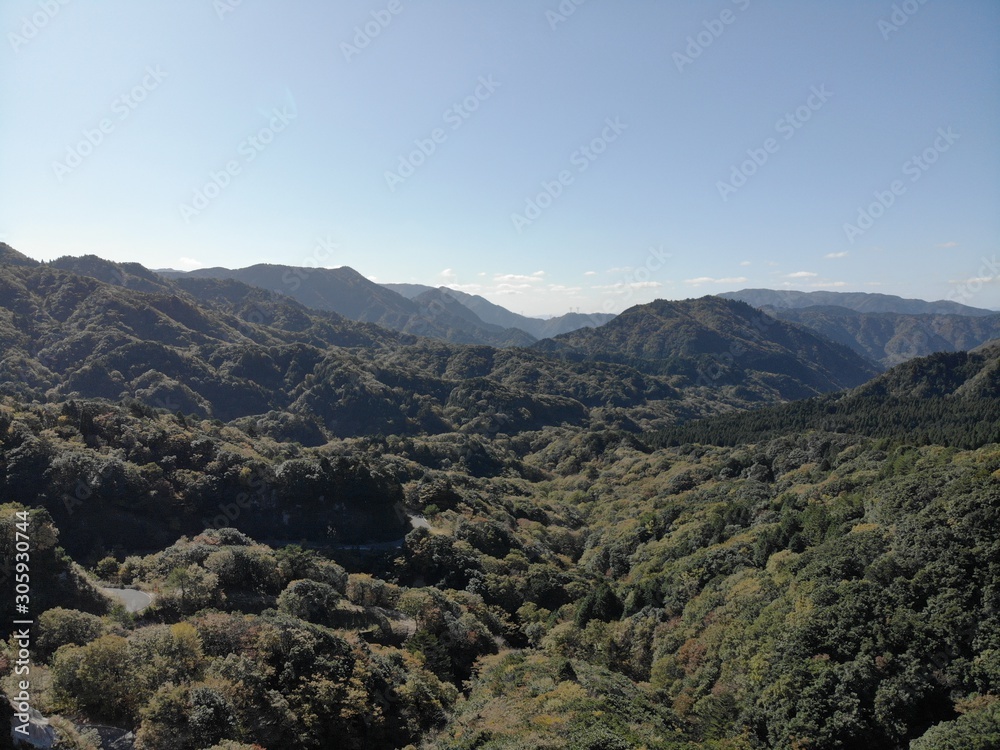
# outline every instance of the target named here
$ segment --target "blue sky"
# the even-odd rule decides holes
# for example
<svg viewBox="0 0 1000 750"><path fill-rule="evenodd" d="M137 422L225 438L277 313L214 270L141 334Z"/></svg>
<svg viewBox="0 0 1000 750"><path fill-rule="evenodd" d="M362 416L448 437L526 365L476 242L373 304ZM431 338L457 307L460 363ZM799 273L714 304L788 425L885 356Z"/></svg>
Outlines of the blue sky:
<svg viewBox="0 0 1000 750"><path fill-rule="evenodd" d="M261 262L352 267L375 280L453 285L529 315L616 310L659 297L683 298L747 287L875 291L1000 309L1000 5L993 0L874 2L715 0L711 2L408 0L324 2L201 0L149 3L120 0L7 0L0 9L0 238L35 259L90 253L154 267L243 266Z"/></svg>

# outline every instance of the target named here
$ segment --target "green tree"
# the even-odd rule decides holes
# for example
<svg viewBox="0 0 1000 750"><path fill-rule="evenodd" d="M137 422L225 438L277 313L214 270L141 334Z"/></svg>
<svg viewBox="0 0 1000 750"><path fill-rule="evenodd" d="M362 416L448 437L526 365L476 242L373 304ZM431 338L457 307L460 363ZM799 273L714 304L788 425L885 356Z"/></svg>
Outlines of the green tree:
<svg viewBox="0 0 1000 750"><path fill-rule="evenodd" d="M60 647L66 645L84 645L105 634L106 627L103 621L95 615L75 610L56 607L42 613L38 619L38 633L35 643L38 649L37 656L45 661Z"/></svg>
<svg viewBox="0 0 1000 750"><path fill-rule="evenodd" d="M175 568L168 576L166 582L171 589L161 600L162 606L174 606L180 613L189 614L212 605L217 601L219 594L218 576L193 563L186 567Z"/></svg>
<svg viewBox="0 0 1000 750"><path fill-rule="evenodd" d="M127 639L116 635L105 635L84 646L65 645L56 651L52 664L53 689L61 705L78 709L93 719L110 723L134 721L141 703L141 694L136 689L137 676Z"/></svg>

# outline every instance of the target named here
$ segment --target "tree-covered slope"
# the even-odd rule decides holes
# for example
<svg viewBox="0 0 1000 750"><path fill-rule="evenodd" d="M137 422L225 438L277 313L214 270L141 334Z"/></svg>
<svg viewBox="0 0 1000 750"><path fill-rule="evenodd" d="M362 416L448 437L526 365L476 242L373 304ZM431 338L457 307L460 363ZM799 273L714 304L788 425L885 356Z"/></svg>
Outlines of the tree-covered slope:
<svg viewBox="0 0 1000 750"><path fill-rule="evenodd" d="M352 320L377 324L389 329L459 343L473 343L506 346L527 344L535 339L526 333L484 323L472 312L450 297L440 298L442 294L423 299L410 299L372 281L349 267L333 268L301 267L267 264L259 264L241 269L211 268L188 272L164 272L164 276L175 279L198 278L231 279L253 286L286 295L311 309L335 312Z"/></svg>
<svg viewBox="0 0 1000 750"><path fill-rule="evenodd" d="M608 313L570 313L546 319L524 316L493 303L481 296L445 287L438 287L436 290L453 298L478 316L483 322L505 328L516 328L526 332L537 339L547 338L586 327L598 327L616 316ZM413 299L436 288L425 285L401 283L387 283L382 286L398 293L409 299Z"/></svg>
<svg viewBox="0 0 1000 750"><path fill-rule="evenodd" d="M975 351L933 355L905 362L862 386L849 391L746 412L723 415L665 429L650 436L651 445L676 445L687 442L734 445L812 429L821 429L892 440L973 448L1000 441L1000 347L993 343Z"/></svg>
<svg viewBox="0 0 1000 750"><path fill-rule="evenodd" d="M722 298L740 300L759 308L770 307L781 309L792 309L816 306L837 306L867 313L879 313L883 312L909 314L954 315L989 316L994 315L995 311L969 306L949 300L941 300L932 302L916 299L907 299L896 296L877 293L821 291L804 292L792 290L745 289L740 291L720 294Z"/></svg>
<svg viewBox="0 0 1000 750"><path fill-rule="evenodd" d="M562 423L643 430L746 405L825 390L835 379L817 374L824 361L815 349L829 346L791 329L791 337L778 324L758 334L747 327L746 337L757 336L756 349L744 353L735 364L716 358L681 357L678 365L634 357L556 356L534 349L478 347L441 343L346 319L336 313L312 310L288 297L228 279L183 277L173 282L150 274L143 269L86 258L61 260L59 265L79 267L84 275L47 265L0 265L0 341L5 346L0 368L3 391L24 398L79 398L134 399L154 408L228 421L252 419L260 433L317 446L333 436L454 431L518 432ZM683 332L662 331L653 338L663 346L686 345ZM709 370L689 372L700 361Z"/></svg>
<svg viewBox="0 0 1000 750"><path fill-rule="evenodd" d="M472 476L440 438L345 441L336 450L365 453L373 471L400 479L405 508L427 520L396 549L368 553L327 548L347 569L295 545L274 547L225 528L189 536L144 555L122 546L95 566L107 580L153 591L155 606L136 621L116 615L99 618L56 605L39 615L37 670L47 675L34 699L41 709L136 729L143 749L197 750L223 740L296 750L323 747L456 749L642 747L676 750L906 749L992 746L1000 687L997 599L1000 454L995 445L968 452L934 446L886 446L870 439L814 431L732 449L691 446L646 452L621 435L552 429L509 442L500 462L525 465L520 475ZM44 433L25 414L20 429ZM279 511L296 505L282 495ZM192 475L220 473L208 466Z"/></svg>
<svg viewBox="0 0 1000 750"><path fill-rule="evenodd" d="M678 375L692 385L738 387L763 399L794 399L860 384L875 374L873 366L846 348L801 328L775 320L746 304L712 297L694 300L660 301L631 308L600 328L580 330L537 343L536 349L572 360L595 360L625 363L647 371Z"/></svg>
<svg viewBox="0 0 1000 750"><path fill-rule="evenodd" d="M863 313L841 307L817 306L796 309L762 308L767 312L782 320L798 324L813 330L834 341L844 344L863 356L887 368L912 358L939 352L952 352L972 349L1000 336L1000 314L986 315L962 315L879 313Z"/></svg>

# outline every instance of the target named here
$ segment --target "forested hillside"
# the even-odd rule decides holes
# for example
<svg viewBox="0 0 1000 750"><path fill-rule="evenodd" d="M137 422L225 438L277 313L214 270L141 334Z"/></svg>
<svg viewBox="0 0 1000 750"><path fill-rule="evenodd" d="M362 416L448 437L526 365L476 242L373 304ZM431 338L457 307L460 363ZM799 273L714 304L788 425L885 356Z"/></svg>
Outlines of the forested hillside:
<svg viewBox="0 0 1000 750"><path fill-rule="evenodd" d="M720 416L658 431L649 438L651 445L676 445L688 442L702 442L720 445L736 445L802 431L819 429L924 445L933 444L972 448L1000 441L1000 345L994 344L972 352L940 354L908 362L854 390L752 411Z"/></svg>
<svg viewBox="0 0 1000 750"><path fill-rule="evenodd" d="M549 428L494 454L496 475L474 477L460 446L433 438L338 442L329 449L366 458L375 473L402 483L370 486L364 497L387 507L401 495L405 513L421 514L431 527L412 530L400 546L382 551L324 546L324 553L254 540L232 529L191 534L157 552L134 549L131 535L82 557L109 583L133 585L156 593L155 607L136 620L65 602L41 615L39 667L52 681L37 702L45 711L137 728L140 748L203 748L225 739L284 748L325 747L332 736L345 748L649 747L654 748L901 748L927 734L917 747L993 747L998 705L997 581L1000 454L995 445L972 451L892 444L816 431L737 448L677 447L650 452L624 435ZM77 518L126 500L86 499L67 519L71 538ZM268 513L255 505L221 521L249 529ZM173 473L204 482L219 470L210 464ZM221 492L220 514L241 497L235 488ZM316 477L323 458L291 460ZM27 412L16 414L16 429L31 423ZM274 489L287 492L282 469ZM241 496L255 494L250 476Z"/></svg>
<svg viewBox="0 0 1000 750"><path fill-rule="evenodd" d="M875 371L851 352L781 323L753 330L748 307L726 302L714 330L693 322L695 332L687 339L655 305L636 308L631 316L591 332L590 340L601 356L566 356L563 338L536 349L459 346L400 333L306 307L285 296L236 281L188 277L170 282L138 266L88 258L59 261L51 265L0 265L0 388L20 398L78 398L135 399L150 407L227 422L250 419L259 433L316 447L331 438L367 434L416 434L461 431L512 433L562 424L635 430L656 428L729 409L825 392L863 380ZM745 335L738 339L717 333L731 322L735 305ZM631 344L650 333L657 350L635 353ZM62 270L57 266L78 266L84 275ZM712 307L708 297L693 307Z"/></svg>
<svg viewBox="0 0 1000 750"><path fill-rule="evenodd" d="M435 290L451 297L476 314L482 321L506 328L517 328L526 332L538 339L548 338L586 327L596 327L602 325L616 316L609 313L585 313L573 312L546 319L529 317L512 312L501 306L490 302L481 296L445 287L440 287ZM389 283L381 285L410 299L414 299L429 291L435 291L434 287L418 284Z"/></svg>
<svg viewBox="0 0 1000 750"><path fill-rule="evenodd" d="M886 368L916 357L926 356L934 353L963 351L977 347L1000 336L1000 314L986 315L947 315L883 313L862 313L839 307L810 307L798 309L787 309L764 307L765 311L784 321L796 323L815 331L832 340L850 347L857 353Z"/></svg>
<svg viewBox="0 0 1000 750"><path fill-rule="evenodd" d="M335 312L352 320L377 324L389 329L459 343L505 346L527 345L536 339L523 330L487 323L447 294L437 293L410 299L371 281L349 267L331 269L325 268L261 264L243 269L210 268L189 272L165 272L164 276L182 281L189 279L229 279L285 295L314 310Z"/></svg>
<svg viewBox="0 0 1000 750"><path fill-rule="evenodd" d="M995 311L971 306L950 300L927 301L918 299L908 299L897 296L877 293L853 292L817 291L806 292L795 290L745 289L740 291L723 293L719 297L743 301L756 307L772 307L778 309L797 309L818 306L831 306L842 307L865 313L892 313L912 315L953 315L986 316L996 315Z"/></svg>
<svg viewBox="0 0 1000 750"><path fill-rule="evenodd" d="M537 343L534 348L571 360L592 360L624 363L645 371L682 376L692 383L732 387L765 401L792 399L861 384L876 374L876 368L847 348L799 327L785 324L742 303L711 296L695 300L673 301L660 300L631 308L600 328L579 330Z"/></svg>
<svg viewBox="0 0 1000 750"><path fill-rule="evenodd" d="M33 548L32 706L50 718L61 749L99 750L94 722L133 732L135 750L507 750L524 748L692 750L991 750L1000 741L1000 347L914 359L879 376L854 352L739 303L711 298L636 307L598 329L570 333L528 349L450 344L352 321L235 280L162 278L139 266L76 259L82 275L6 253L0 271L0 524L3 579L12 585L14 527L28 513ZM100 590L126 586L150 593L153 605L134 615ZM0 651L0 680L16 696L18 642L8 638Z"/></svg>

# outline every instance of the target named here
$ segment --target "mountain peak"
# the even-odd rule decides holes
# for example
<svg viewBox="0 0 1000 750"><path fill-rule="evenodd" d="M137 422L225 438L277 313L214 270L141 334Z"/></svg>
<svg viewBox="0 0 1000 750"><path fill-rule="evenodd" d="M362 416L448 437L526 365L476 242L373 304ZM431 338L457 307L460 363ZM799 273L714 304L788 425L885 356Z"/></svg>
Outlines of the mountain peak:
<svg viewBox="0 0 1000 750"><path fill-rule="evenodd" d="M792 290L745 289L738 291L719 294L720 298L741 300L755 307L770 307L778 309L795 309L820 305L845 307L859 312L875 313L880 312L915 314L955 314L981 316L992 315L997 311L973 307L949 300L941 300L930 302L924 300L903 298L898 296L879 293L826 291L822 290L807 292Z"/></svg>
<svg viewBox="0 0 1000 750"><path fill-rule="evenodd" d="M651 372L678 376L693 384L736 387L746 392L748 398L797 398L857 385L877 374L874 367L851 350L804 329L779 321L741 302L709 296L678 301L658 300L630 308L600 328L571 332L537 343L537 349L570 358L601 360L627 364Z"/></svg>
<svg viewBox="0 0 1000 750"><path fill-rule="evenodd" d="M14 265L32 267L40 265L39 262L32 259L16 250L7 243L0 242L0 265Z"/></svg>

